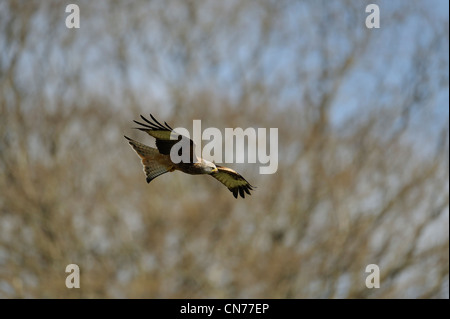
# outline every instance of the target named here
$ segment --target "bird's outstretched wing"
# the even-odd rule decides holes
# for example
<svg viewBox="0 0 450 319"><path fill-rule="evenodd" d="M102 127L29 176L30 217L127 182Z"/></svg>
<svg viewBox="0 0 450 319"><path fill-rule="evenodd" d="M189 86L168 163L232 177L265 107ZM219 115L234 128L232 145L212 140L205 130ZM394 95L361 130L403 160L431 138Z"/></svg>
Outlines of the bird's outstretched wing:
<svg viewBox="0 0 450 319"><path fill-rule="evenodd" d="M245 198L245 193L251 195L250 191L257 187L251 185L245 178L235 171L229 168L217 165L216 166L218 171L210 175L212 176L223 184L232 192L234 197L237 198L239 194L243 198Z"/></svg>
<svg viewBox="0 0 450 319"><path fill-rule="evenodd" d="M189 148L190 152L189 157L191 163L196 162L200 159L195 152L195 146L194 142L190 139L184 136L177 133L164 121L164 125L159 122L151 113L150 116L153 122L140 115L141 119L146 123L139 122L134 120L135 123L141 126L136 128L147 133L152 136L156 139L156 146L159 152L164 155L170 155L172 147L182 139L184 140L184 142L189 144ZM185 148L180 148L178 154L180 156L182 156L181 151L187 148L187 145L184 144ZM175 137L178 139L173 139Z"/></svg>

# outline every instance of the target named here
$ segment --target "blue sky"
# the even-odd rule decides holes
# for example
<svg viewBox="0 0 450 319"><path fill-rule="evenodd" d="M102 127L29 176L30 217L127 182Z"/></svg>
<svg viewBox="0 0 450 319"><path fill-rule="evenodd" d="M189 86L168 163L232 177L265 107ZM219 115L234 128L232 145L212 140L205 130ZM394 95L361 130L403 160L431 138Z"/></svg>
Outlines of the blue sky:
<svg viewBox="0 0 450 319"><path fill-rule="evenodd" d="M394 1L372 1L380 5L381 19L381 29L368 31L364 26L366 15L363 2L354 22L341 31L343 19L348 19L347 12L342 12L341 2L294 3L281 10L280 19L274 23L268 42L261 47L256 56L261 65L256 69L248 68L252 58L252 48L259 45L258 38L259 23L263 14L252 1L242 13L242 18L231 24L226 13L219 16L208 16L209 10L214 10L214 2L205 2L202 17L213 22L210 29L190 28L188 36L197 46L192 59L199 66L188 74L184 74L182 55L179 51L179 38L163 28L159 21L151 17L143 19L137 27L132 24L137 12L127 11L128 7L123 5L118 9L107 9L102 1L86 15L87 2L80 1L82 27L78 30L68 30L62 22L59 30L52 28L45 8L41 10L42 20L37 19L33 48L23 57L21 67L24 84L30 92L44 90L50 95L65 96L69 99L80 98L78 89L60 87L61 79L80 72L84 91L106 98L121 107L125 87L129 85L143 107L156 100L170 108L172 102L170 85L183 85L187 95L202 91L206 89L231 99L238 97L242 89L239 69L244 69L243 75L250 81L259 80L270 89L283 82L283 89L276 91L270 102L273 106L282 108L297 103L300 108L305 92L312 94L327 85L319 79L317 71L323 62L320 46L324 40L333 53L330 57L330 67L348 50L350 36L371 36L368 49L344 78L342 86L332 108L332 120L339 123L348 116L366 112L368 107L392 102L387 90L394 90L408 80L408 72L414 62L411 55L417 46L426 47L434 34L434 28L448 28L448 1L441 0L421 1L398 0ZM448 117L448 82L446 87L435 93L434 104L426 108L431 128L440 127ZM335 6L341 14L322 27L328 36L324 39L319 31L328 11L325 6ZM127 58L125 63L118 61L119 38L124 38ZM443 57L430 52L431 77L442 71L435 65L431 65L434 59ZM153 3L137 10L144 17L151 14L157 4ZM173 17L180 16L176 23L183 26L185 15L174 10ZM74 36L75 40L69 47L63 47L64 40ZM448 31L447 38L441 39L448 55ZM38 74L47 81L34 81L33 74ZM210 51L217 55L215 63L208 55ZM392 12L401 17L389 21ZM419 122L424 114L418 111L417 117ZM176 2L172 2L168 9L176 8ZM430 19L424 18L424 12L428 12ZM61 6L62 18L67 16Z"/></svg>

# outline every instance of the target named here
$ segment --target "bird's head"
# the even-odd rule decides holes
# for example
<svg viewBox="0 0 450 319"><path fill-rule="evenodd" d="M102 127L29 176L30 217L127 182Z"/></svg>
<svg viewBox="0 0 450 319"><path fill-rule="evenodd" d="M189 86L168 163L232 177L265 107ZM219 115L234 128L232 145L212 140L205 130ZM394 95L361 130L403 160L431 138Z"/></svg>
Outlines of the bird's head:
<svg viewBox="0 0 450 319"><path fill-rule="evenodd" d="M212 162L202 159L202 163L204 167L206 172L209 173L213 173L218 172L218 170L215 164Z"/></svg>

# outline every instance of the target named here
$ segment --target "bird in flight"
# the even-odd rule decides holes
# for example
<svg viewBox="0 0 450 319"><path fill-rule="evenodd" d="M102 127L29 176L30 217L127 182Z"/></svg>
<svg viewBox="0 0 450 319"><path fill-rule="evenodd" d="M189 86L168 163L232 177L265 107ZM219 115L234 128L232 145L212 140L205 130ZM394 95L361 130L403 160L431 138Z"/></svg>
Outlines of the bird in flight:
<svg viewBox="0 0 450 319"><path fill-rule="evenodd" d="M178 170L188 174L196 175L203 174L212 176L228 188L236 199L239 195L245 199L245 193L251 195L250 191L254 188L247 180L234 170L230 168L217 165L198 156L195 152L195 145L192 140L177 133L164 121L164 126L159 122L150 113L150 116L153 122L140 115L144 123L136 121L133 122L141 126L136 128L147 133L156 139L156 149L143 144L128 137L124 136L140 158L144 167L147 184L157 177L168 172L172 172ZM189 143L189 162L174 163L171 159L171 150L174 145L180 141ZM184 148L180 148L178 153L181 157L180 151ZM178 136L178 139L173 139L173 136Z"/></svg>

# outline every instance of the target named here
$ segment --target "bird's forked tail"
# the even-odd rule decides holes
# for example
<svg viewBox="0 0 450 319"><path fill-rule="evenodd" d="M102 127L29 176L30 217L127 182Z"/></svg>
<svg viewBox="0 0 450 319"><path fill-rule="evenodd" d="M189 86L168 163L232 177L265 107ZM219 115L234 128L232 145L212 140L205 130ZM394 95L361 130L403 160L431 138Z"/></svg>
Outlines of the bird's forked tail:
<svg viewBox="0 0 450 319"><path fill-rule="evenodd" d="M146 180L148 184L155 178L167 172L172 171L168 167L160 163L155 158L160 155L157 149L148 146L125 136L124 136L140 158L144 167L144 171L146 175Z"/></svg>

